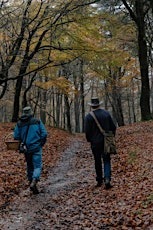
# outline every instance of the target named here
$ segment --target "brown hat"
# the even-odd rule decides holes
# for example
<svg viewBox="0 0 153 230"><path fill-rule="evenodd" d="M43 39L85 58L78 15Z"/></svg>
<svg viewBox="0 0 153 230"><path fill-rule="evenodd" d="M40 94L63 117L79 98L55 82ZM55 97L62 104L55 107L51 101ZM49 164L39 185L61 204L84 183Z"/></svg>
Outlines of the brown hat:
<svg viewBox="0 0 153 230"><path fill-rule="evenodd" d="M102 104L102 102L99 102L99 98L97 97L93 97L95 98L91 98L91 103L87 103L91 106L94 107L96 107Z"/></svg>

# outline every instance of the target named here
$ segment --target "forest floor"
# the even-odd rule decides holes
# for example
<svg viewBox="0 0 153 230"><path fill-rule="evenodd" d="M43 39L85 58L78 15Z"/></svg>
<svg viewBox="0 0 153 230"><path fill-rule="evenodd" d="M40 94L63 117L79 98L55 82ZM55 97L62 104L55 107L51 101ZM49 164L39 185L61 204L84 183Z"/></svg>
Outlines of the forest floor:
<svg viewBox="0 0 153 230"><path fill-rule="evenodd" d="M6 137L8 133L12 132L14 124L10 123L1 123L0 130L1 139L0 142L0 148L1 152L0 157L0 229L5 230L18 230L16 229L26 230L96 230L100 229L105 230L153 230L153 121L151 121L118 128L116 138L118 151L117 155L112 156L112 182L113 188L109 190L105 190L104 186L95 189L96 182L95 177L94 160L91 152L89 143L87 143L83 134L78 134L72 135L64 131L48 127L48 139L43 151L43 170L41 180L38 185L40 192L38 195L33 195L30 191L26 177L24 156L16 151L7 150L5 143Z"/></svg>

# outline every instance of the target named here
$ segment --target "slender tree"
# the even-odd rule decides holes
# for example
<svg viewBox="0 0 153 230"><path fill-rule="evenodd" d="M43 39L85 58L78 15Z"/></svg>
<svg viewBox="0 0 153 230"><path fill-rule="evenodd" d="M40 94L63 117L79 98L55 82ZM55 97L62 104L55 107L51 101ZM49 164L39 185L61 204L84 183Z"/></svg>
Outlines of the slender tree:
<svg viewBox="0 0 153 230"><path fill-rule="evenodd" d="M62 43L58 42L59 39L62 33L69 23L76 20L75 16L78 9L88 6L93 3L98 1L87 0L83 1L72 1L68 0L63 2L59 1L51 1L41 0L38 2L30 0L26 1L13 1L9 4L2 4L2 8L0 12L0 17L3 18L1 24L0 31L2 40L1 41L2 47L0 51L0 86L1 84L0 98L3 97L7 89L8 81L17 80L15 91L14 102L14 109L12 119L12 121L16 121L18 116L20 104L20 100L23 81L23 78L28 77L31 72L39 71L47 67L52 62L51 51L56 50L63 52L66 50L73 50L69 47L63 47ZM35 60L40 60L41 55L45 50L45 54L39 63ZM12 69L14 69L14 75L10 74ZM33 69L28 67L33 64ZM54 7L50 7L51 4Z"/></svg>

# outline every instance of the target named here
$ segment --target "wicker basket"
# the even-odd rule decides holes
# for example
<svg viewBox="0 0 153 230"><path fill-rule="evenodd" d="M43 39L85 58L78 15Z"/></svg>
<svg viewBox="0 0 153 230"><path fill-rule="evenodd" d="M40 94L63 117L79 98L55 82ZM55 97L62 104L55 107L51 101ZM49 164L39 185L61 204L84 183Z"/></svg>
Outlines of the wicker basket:
<svg viewBox="0 0 153 230"><path fill-rule="evenodd" d="M18 150L19 149L20 141L18 140L12 140L13 138L13 133L9 133L5 138L5 142L7 146L7 149L10 150ZM10 138L11 136L11 140Z"/></svg>

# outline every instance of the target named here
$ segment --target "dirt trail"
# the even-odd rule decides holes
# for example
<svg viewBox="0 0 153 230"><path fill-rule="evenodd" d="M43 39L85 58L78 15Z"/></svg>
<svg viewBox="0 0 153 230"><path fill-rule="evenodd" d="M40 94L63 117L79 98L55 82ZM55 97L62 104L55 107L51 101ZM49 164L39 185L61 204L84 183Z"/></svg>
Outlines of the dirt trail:
<svg viewBox="0 0 153 230"><path fill-rule="evenodd" d="M106 190L104 185L99 188L95 188L96 181L95 180L94 160L89 146L84 137L80 135L75 135L69 147L63 152L61 152L59 160L57 164L54 168L50 169L49 176L46 180L41 180L39 184L40 195L31 195L29 188L20 192L18 196L14 197L14 201L0 213L0 229L5 230L101 230L153 230L153 220L152 216L153 210L152 202L153 198L152 193L152 161L148 160L148 153L145 148L141 148L143 153L144 158L132 158L136 155L128 155L132 152L124 153L125 148L120 149L120 153L112 157L112 181L113 187L110 191ZM139 138L135 140L137 145ZM139 151L139 155L143 154Z"/></svg>
<svg viewBox="0 0 153 230"><path fill-rule="evenodd" d="M20 229L23 230L37 229L46 230L56 229L52 228L52 224L50 222L49 213L53 211L54 207L56 204L56 200L58 196L62 196L62 193L67 193L75 187L79 186L79 176L83 177L83 170L79 171L75 168L75 158L77 157L77 153L81 150L82 143L82 139L76 138L70 146L70 147L66 149L59 160L58 164L50 174L46 181L40 181L39 184L40 193L37 195L31 195L29 189L21 192L17 198L16 196L14 203L9 206L5 212L0 220L0 229L7 230L9 229L14 230ZM80 183L86 183L86 181L82 182ZM56 215L54 218L56 219Z"/></svg>

